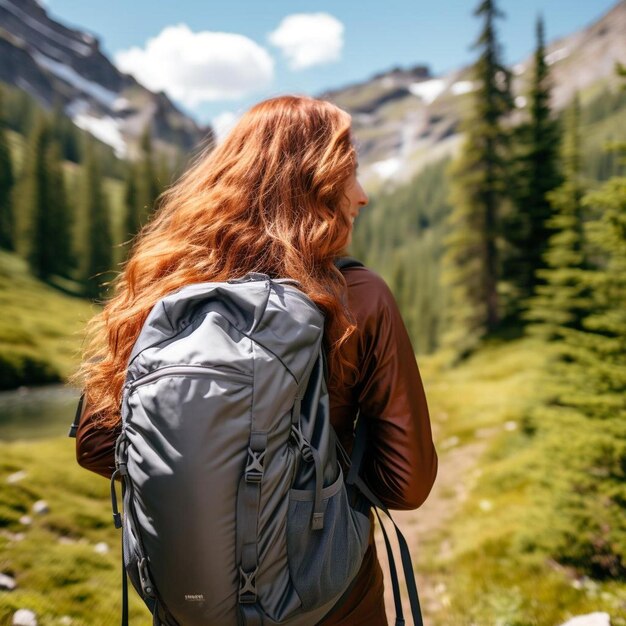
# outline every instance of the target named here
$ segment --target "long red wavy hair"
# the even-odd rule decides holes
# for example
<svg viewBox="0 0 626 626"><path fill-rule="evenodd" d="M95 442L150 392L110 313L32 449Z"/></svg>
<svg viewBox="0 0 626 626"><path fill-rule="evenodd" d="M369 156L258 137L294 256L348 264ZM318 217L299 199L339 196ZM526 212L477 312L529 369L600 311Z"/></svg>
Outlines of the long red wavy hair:
<svg viewBox="0 0 626 626"><path fill-rule="evenodd" d="M345 281L333 263L334 258L344 253L349 239L350 221L343 209L345 185L357 163L348 114L328 102L302 96L283 96L261 102L245 113L223 142L213 150L205 149L191 164L187 171L159 197L154 217L140 230L120 274L113 280L113 295L87 325L85 347L80 367L69 380L85 389L88 413L104 426L111 427L120 422L119 409L127 364L134 343L149 312L159 299L184 285L196 282L229 280L251 271L298 279L302 289L326 315L325 337L331 384L346 383L355 367L342 355L342 347L356 328L345 303Z"/></svg>

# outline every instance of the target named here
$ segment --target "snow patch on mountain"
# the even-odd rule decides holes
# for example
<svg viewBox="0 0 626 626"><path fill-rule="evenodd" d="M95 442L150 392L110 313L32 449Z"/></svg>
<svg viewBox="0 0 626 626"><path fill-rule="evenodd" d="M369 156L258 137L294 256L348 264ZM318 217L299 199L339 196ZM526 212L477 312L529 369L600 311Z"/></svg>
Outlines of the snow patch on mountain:
<svg viewBox="0 0 626 626"><path fill-rule="evenodd" d="M113 109L114 105L118 98L118 94L107 89L97 83L87 80L79 74L72 68L64 64L58 62L34 50L32 55L37 63L77 89L90 96L109 109Z"/></svg>
<svg viewBox="0 0 626 626"><path fill-rule="evenodd" d="M446 82L444 79L432 79L430 80L422 81L410 84L408 88L411 93L421 98L426 104L430 104L432 102L445 90Z"/></svg>
<svg viewBox="0 0 626 626"><path fill-rule="evenodd" d="M569 50L566 46L555 50L545 56L545 61L547 65L551 65L565 58L569 55Z"/></svg>
<svg viewBox="0 0 626 626"><path fill-rule="evenodd" d="M474 89L473 81L466 80L462 81L457 81L451 86L451 90L454 95L459 95L464 94L470 92Z"/></svg>
<svg viewBox="0 0 626 626"><path fill-rule="evenodd" d="M376 162L371 165L371 169L382 178L386 179L391 177L403 166L403 161L398 157L394 157Z"/></svg>
<svg viewBox="0 0 626 626"><path fill-rule="evenodd" d="M89 132L95 137L113 148L115 153L118 158L126 158L128 154L127 145L120 131L119 125L120 121L110 116L105 116L101 118L97 118L86 113L79 113L72 116L73 122L80 128Z"/></svg>
<svg viewBox="0 0 626 626"><path fill-rule="evenodd" d="M123 111L132 108L132 103L126 98L122 97L118 97L112 104L111 109L116 112Z"/></svg>

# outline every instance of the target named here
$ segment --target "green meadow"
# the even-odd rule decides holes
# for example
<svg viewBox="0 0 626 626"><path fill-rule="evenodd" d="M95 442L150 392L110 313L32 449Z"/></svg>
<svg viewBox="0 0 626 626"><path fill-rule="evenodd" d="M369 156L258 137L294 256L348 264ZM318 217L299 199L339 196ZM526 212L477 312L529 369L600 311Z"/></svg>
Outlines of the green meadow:
<svg viewBox="0 0 626 626"><path fill-rule="evenodd" d="M458 368L448 370L436 356L418 359L427 391L440 463L438 481L446 486L413 515L427 521L423 532L401 522L411 543L419 542L420 550L416 560L425 615L432 626L467 625L557 625L574 615L606 610L615 626L626 624L626 586L623 582L591 580L549 558L549 549L529 550L525 537L533 533L533 520L542 517L545 490L537 490L538 473L550 466L542 440L529 425L529 417L545 392L542 373L550 357L546 347L532 338L489 345ZM0 442L0 571L15 579L16 589L0 592L0 625L10 625L15 610L26 607L36 613L39 626L106 626L118 622L121 596L120 537L112 522L108 481L77 466L73 441L60 434L55 438L31 442ZM58 295L41 292L38 309L51 306L47 320L64 315L78 328L88 309L80 301L69 298L63 307ZM131 590L131 623L146 626L152 622L137 595ZM60 345L76 345L70 322L65 336L54 339ZM12 290L19 298L28 298L27 283ZM35 514L32 506L44 499L49 511ZM554 466L554 488L558 490L558 466ZM62 372L63 360L56 364ZM455 464L463 462L463 472Z"/></svg>

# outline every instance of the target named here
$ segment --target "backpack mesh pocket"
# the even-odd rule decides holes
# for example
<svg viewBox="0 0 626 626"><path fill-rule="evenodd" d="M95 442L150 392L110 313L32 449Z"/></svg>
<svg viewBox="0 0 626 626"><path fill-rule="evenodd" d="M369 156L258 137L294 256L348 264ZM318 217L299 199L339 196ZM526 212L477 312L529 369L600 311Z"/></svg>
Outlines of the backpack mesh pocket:
<svg viewBox="0 0 626 626"><path fill-rule="evenodd" d="M303 610L308 611L316 608L341 595L358 572L367 547L370 528L369 517L350 507L341 469L335 483L323 489L322 496L325 511L323 529L312 531L311 526L315 491L291 489L287 525L287 550L289 567L292 583L302 603Z"/></svg>

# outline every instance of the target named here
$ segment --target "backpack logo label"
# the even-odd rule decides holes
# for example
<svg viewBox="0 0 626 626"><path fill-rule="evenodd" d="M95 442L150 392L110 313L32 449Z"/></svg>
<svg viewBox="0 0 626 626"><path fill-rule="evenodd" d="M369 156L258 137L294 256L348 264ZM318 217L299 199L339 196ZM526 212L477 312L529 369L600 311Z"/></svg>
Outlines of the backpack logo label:
<svg viewBox="0 0 626 626"><path fill-rule="evenodd" d="M185 601L194 602L204 602L204 595L202 594L185 594Z"/></svg>

